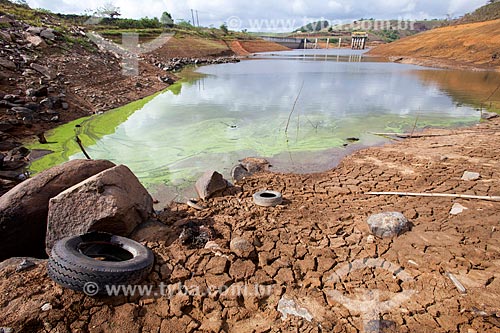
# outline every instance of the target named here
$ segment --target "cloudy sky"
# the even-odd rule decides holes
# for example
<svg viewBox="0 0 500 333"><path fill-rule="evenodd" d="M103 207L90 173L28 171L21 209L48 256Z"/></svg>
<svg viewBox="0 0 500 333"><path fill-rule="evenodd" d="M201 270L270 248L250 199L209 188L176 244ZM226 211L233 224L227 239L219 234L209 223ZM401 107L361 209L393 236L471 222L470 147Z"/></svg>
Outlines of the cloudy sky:
<svg viewBox="0 0 500 333"><path fill-rule="evenodd" d="M456 18L485 4L486 0L368 0L361 1L341 0L192 0L111 0L115 5L120 7L123 17L137 18L144 17L160 17L162 12L166 10L171 13L174 19L183 19L191 22L191 9L197 10L200 24L204 26L220 26L224 21L232 30L248 29L252 31L279 30L292 30L313 20L324 19L337 23L341 21L345 23L362 18L389 19L419 19L444 18L449 14ZM84 1L64 0L27 0L32 8L45 8L54 12L69 13L82 13L86 10L98 8L110 0L88 0Z"/></svg>

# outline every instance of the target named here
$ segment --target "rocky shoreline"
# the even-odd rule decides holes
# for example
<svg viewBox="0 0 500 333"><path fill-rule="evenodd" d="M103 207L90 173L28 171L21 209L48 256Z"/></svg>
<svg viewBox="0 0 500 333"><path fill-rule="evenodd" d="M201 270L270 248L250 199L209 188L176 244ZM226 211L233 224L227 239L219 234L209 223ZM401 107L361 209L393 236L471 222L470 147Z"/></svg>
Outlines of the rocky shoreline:
<svg viewBox="0 0 500 333"><path fill-rule="evenodd" d="M60 125L91 114L104 112L152 95L166 88L178 80L174 73L189 65L198 65L237 62L239 58L232 56L211 56L196 58L166 58L153 54L148 54L139 60L139 76L124 76L122 69L122 59L119 55L97 47L88 39L85 28L73 26L61 31L59 22L49 15L41 18L44 27L35 27L7 15L1 15L2 29L0 29L0 86L0 195L27 177L26 167L33 157L22 145L31 140L37 140L41 143L45 143L45 132Z"/></svg>

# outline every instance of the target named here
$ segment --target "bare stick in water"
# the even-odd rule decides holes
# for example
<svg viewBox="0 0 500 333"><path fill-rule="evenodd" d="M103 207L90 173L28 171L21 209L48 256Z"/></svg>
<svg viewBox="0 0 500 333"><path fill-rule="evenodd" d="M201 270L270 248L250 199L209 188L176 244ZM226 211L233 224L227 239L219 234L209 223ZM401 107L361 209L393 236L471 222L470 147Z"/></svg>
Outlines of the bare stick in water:
<svg viewBox="0 0 500 333"><path fill-rule="evenodd" d="M79 146L83 153L87 159L91 160L91 158L85 150L83 145L79 137L77 135L75 140L76 142Z"/></svg>
<svg viewBox="0 0 500 333"><path fill-rule="evenodd" d="M299 99L304 86L304 82L302 82L302 84L298 94L296 98L291 111L288 118L285 130L285 134L289 133L288 132L288 129L291 118L295 110L297 103Z"/></svg>

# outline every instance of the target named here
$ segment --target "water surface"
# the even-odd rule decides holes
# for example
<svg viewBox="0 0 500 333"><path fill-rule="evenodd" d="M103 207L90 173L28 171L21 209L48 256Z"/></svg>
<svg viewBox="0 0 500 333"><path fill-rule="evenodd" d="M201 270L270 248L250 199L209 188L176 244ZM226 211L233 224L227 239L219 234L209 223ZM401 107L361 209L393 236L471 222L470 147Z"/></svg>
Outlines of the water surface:
<svg viewBox="0 0 500 333"><path fill-rule="evenodd" d="M33 163L34 170L69 159L84 157L73 142L75 123L83 125L78 130L91 157L107 159L129 166L147 187L154 190L160 185L182 189L189 186L204 170L215 169L228 175L232 166L244 157L255 156L270 158L277 169L283 171L312 172L325 170L334 166L340 156L352 149L383 143L385 139L369 133L374 132L400 132L432 126L441 127L465 126L479 122L480 113L476 111L481 99L500 82L499 73L480 73L438 70L415 66L383 62L379 59L364 57L360 51L332 50L300 50L287 52L261 54L240 63L200 67L182 83L176 84L171 89L125 109L119 109L100 116L75 122L61 129L53 149L59 151L51 157ZM356 144L344 147L352 136L361 140ZM500 100L500 96L494 96L490 100Z"/></svg>

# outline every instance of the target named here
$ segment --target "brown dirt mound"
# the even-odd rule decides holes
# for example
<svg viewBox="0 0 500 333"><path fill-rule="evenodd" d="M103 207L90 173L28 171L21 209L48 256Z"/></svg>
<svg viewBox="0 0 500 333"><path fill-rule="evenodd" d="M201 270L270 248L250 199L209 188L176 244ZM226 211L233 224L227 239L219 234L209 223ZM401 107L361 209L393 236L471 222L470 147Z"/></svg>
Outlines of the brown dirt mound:
<svg viewBox="0 0 500 333"><path fill-rule="evenodd" d="M363 330L363 322L358 312L348 309L328 292L335 290L352 299L361 289L378 290L381 302L405 290L414 290L412 296L391 307L381 316L383 332L498 332L500 328L500 239L498 221L500 206L498 202L460 199L369 196L368 191L395 191L460 193L480 195L500 195L500 121L496 120L463 130L435 130L428 132L439 136L408 139L400 143L360 151L346 158L338 168L325 173L306 175L275 174L267 173L244 180L224 196L208 200L206 211L196 211L183 204L174 204L160 216L170 232L166 239L146 243L157 255L154 271L145 283L157 286L164 282L172 295L148 297L91 298L59 287L47 277L44 261L31 271L15 272L19 261L9 262L0 267L0 325L15 328L16 332L66 331L99 332L233 332L358 332ZM411 230L395 239L377 239L370 236L365 221L370 214L389 211L402 211L413 225ZM252 194L264 188L281 191L285 199L284 204L275 208L256 207L252 202ZM188 228L213 230L211 248L200 249L186 244L181 236ZM310 321L290 315L284 319L277 310L279 302L285 294L288 299L293 299L313 317ZM255 252L237 256L230 249L230 240L242 237L255 246ZM367 258L377 258L392 265L382 269L367 265L345 271L345 264ZM464 171L478 171L482 177L476 181L461 181ZM446 273L452 273L467 289L461 295ZM469 208L457 216L448 214L455 202ZM391 267L395 269L396 278L386 270Z"/></svg>
<svg viewBox="0 0 500 333"><path fill-rule="evenodd" d="M410 37L405 38L390 44L380 46L370 51L369 54L380 56L393 57L402 61L416 63L420 62L425 65L443 67L475 67L483 69L487 69L500 70L500 20L490 21L439 28Z"/></svg>
<svg viewBox="0 0 500 333"><path fill-rule="evenodd" d="M231 44L234 52L239 55L246 55L254 53L266 52L281 51L286 51L291 49L276 43L263 40L248 40L246 41L237 41ZM234 44L234 49L233 47Z"/></svg>

